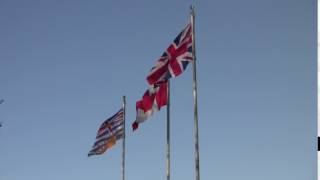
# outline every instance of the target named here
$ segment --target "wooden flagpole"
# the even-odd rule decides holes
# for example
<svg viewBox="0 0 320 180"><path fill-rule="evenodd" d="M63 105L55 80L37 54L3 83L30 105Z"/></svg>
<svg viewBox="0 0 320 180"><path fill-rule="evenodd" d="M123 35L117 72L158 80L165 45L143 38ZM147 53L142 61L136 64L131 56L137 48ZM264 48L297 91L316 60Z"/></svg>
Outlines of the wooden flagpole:
<svg viewBox="0 0 320 180"><path fill-rule="evenodd" d="M196 180L200 180L200 175L199 156L199 146L198 127L198 113L197 94L197 87L196 68L196 60L195 33L195 10L194 6L191 6L190 9L191 20L192 32L192 36L193 40L192 42L192 46L193 54L192 52L193 58L192 64L193 70L193 87L194 107L194 127L195 135L194 133L195 139L195 164Z"/></svg>
<svg viewBox="0 0 320 180"><path fill-rule="evenodd" d="M126 109L126 96L122 96L122 100L123 116L123 133L122 148L122 180L125 180L125 127L126 121L125 123Z"/></svg>
<svg viewBox="0 0 320 180"><path fill-rule="evenodd" d="M166 138L167 142L166 161L166 174L167 180L170 180L170 80L168 80L167 85L167 126L166 130L167 128Z"/></svg>

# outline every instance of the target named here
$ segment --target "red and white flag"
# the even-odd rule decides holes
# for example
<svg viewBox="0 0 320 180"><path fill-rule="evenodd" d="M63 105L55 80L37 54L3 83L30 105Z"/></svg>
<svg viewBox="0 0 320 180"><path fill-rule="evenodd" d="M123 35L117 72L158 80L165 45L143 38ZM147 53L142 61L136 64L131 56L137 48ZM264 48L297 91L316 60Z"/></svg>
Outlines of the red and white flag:
<svg viewBox="0 0 320 180"><path fill-rule="evenodd" d="M137 101L136 103L136 107L137 115L136 119L132 125L133 130L137 129L139 124L143 122L151 116L156 112L160 110L163 106L167 105L167 81L163 82L157 83L151 86L144 94L141 100Z"/></svg>

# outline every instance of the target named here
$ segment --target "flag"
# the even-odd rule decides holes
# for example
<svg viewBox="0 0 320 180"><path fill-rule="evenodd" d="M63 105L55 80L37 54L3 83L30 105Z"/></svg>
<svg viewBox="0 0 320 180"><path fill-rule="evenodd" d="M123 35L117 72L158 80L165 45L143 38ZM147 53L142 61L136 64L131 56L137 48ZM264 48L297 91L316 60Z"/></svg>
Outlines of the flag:
<svg viewBox="0 0 320 180"><path fill-rule="evenodd" d="M96 136L96 140L92 148L88 154L88 156L95 155L99 155L104 153L104 152L115 144L117 140L122 138L124 133L124 127L123 129L124 123L124 111L122 107L117 113L108 119L103 122L99 128Z"/></svg>
<svg viewBox="0 0 320 180"><path fill-rule="evenodd" d="M151 86L144 94L142 98L142 100L137 101L136 104L136 109L137 115L136 119L132 125L133 130L137 130L139 123L142 123L156 112L160 110L161 107L167 105L167 81L163 81L165 82L159 82Z"/></svg>
<svg viewBox="0 0 320 180"><path fill-rule="evenodd" d="M156 83L157 82L167 80L172 77L175 77L181 74L186 68L189 63L193 59L192 54L192 27L191 23L188 23L186 27L179 34L175 39L171 45L165 51L157 62L155 66L151 69L150 73L147 78L148 83L151 85Z"/></svg>

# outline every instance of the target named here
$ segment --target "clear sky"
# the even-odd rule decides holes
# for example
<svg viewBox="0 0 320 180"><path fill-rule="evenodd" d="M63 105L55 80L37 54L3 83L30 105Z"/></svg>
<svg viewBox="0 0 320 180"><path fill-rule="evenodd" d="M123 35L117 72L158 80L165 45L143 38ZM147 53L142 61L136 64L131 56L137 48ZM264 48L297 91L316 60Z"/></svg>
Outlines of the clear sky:
<svg viewBox="0 0 320 180"><path fill-rule="evenodd" d="M135 102L140 99L147 87L146 76L162 53L189 20L189 6L194 1L196 6L196 33L200 145L200 157L201 179L246 180L313 180L317 178L316 138L317 134L316 115L316 75L317 71L316 60L316 0L198 0L157 1L143 0L128 1L98 0L89 1L81 0L34 0L30 1L0 0L0 98L6 101L0 105L0 121L4 122L0 130L0 180L57 180L120 179L121 142L101 156L86 157L94 141L98 126L121 107L121 95L127 95L127 145L126 174L127 180L165 180L165 108L157 113L149 120L141 125L137 132L132 133L130 126L135 118ZM191 65L183 74L171 81L171 143L172 180L195 179L194 158L192 76Z"/></svg>

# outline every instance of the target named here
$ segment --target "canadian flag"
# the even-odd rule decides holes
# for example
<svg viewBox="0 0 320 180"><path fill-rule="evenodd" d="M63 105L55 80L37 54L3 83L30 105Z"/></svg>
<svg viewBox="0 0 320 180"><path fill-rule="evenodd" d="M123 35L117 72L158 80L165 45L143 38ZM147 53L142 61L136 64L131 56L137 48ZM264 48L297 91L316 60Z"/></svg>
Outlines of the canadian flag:
<svg viewBox="0 0 320 180"><path fill-rule="evenodd" d="M137 101L136 104L136 109L137 115L136 119L132 125L133 130L135 130L138 128L139 124L143 122L153 115L153 113L154 113L160 110L163 106L167 105L167 93L168 89L167 88L167 81L163 81L150 86L150 87L144 94L142 98L142 100Z"/></svg>

